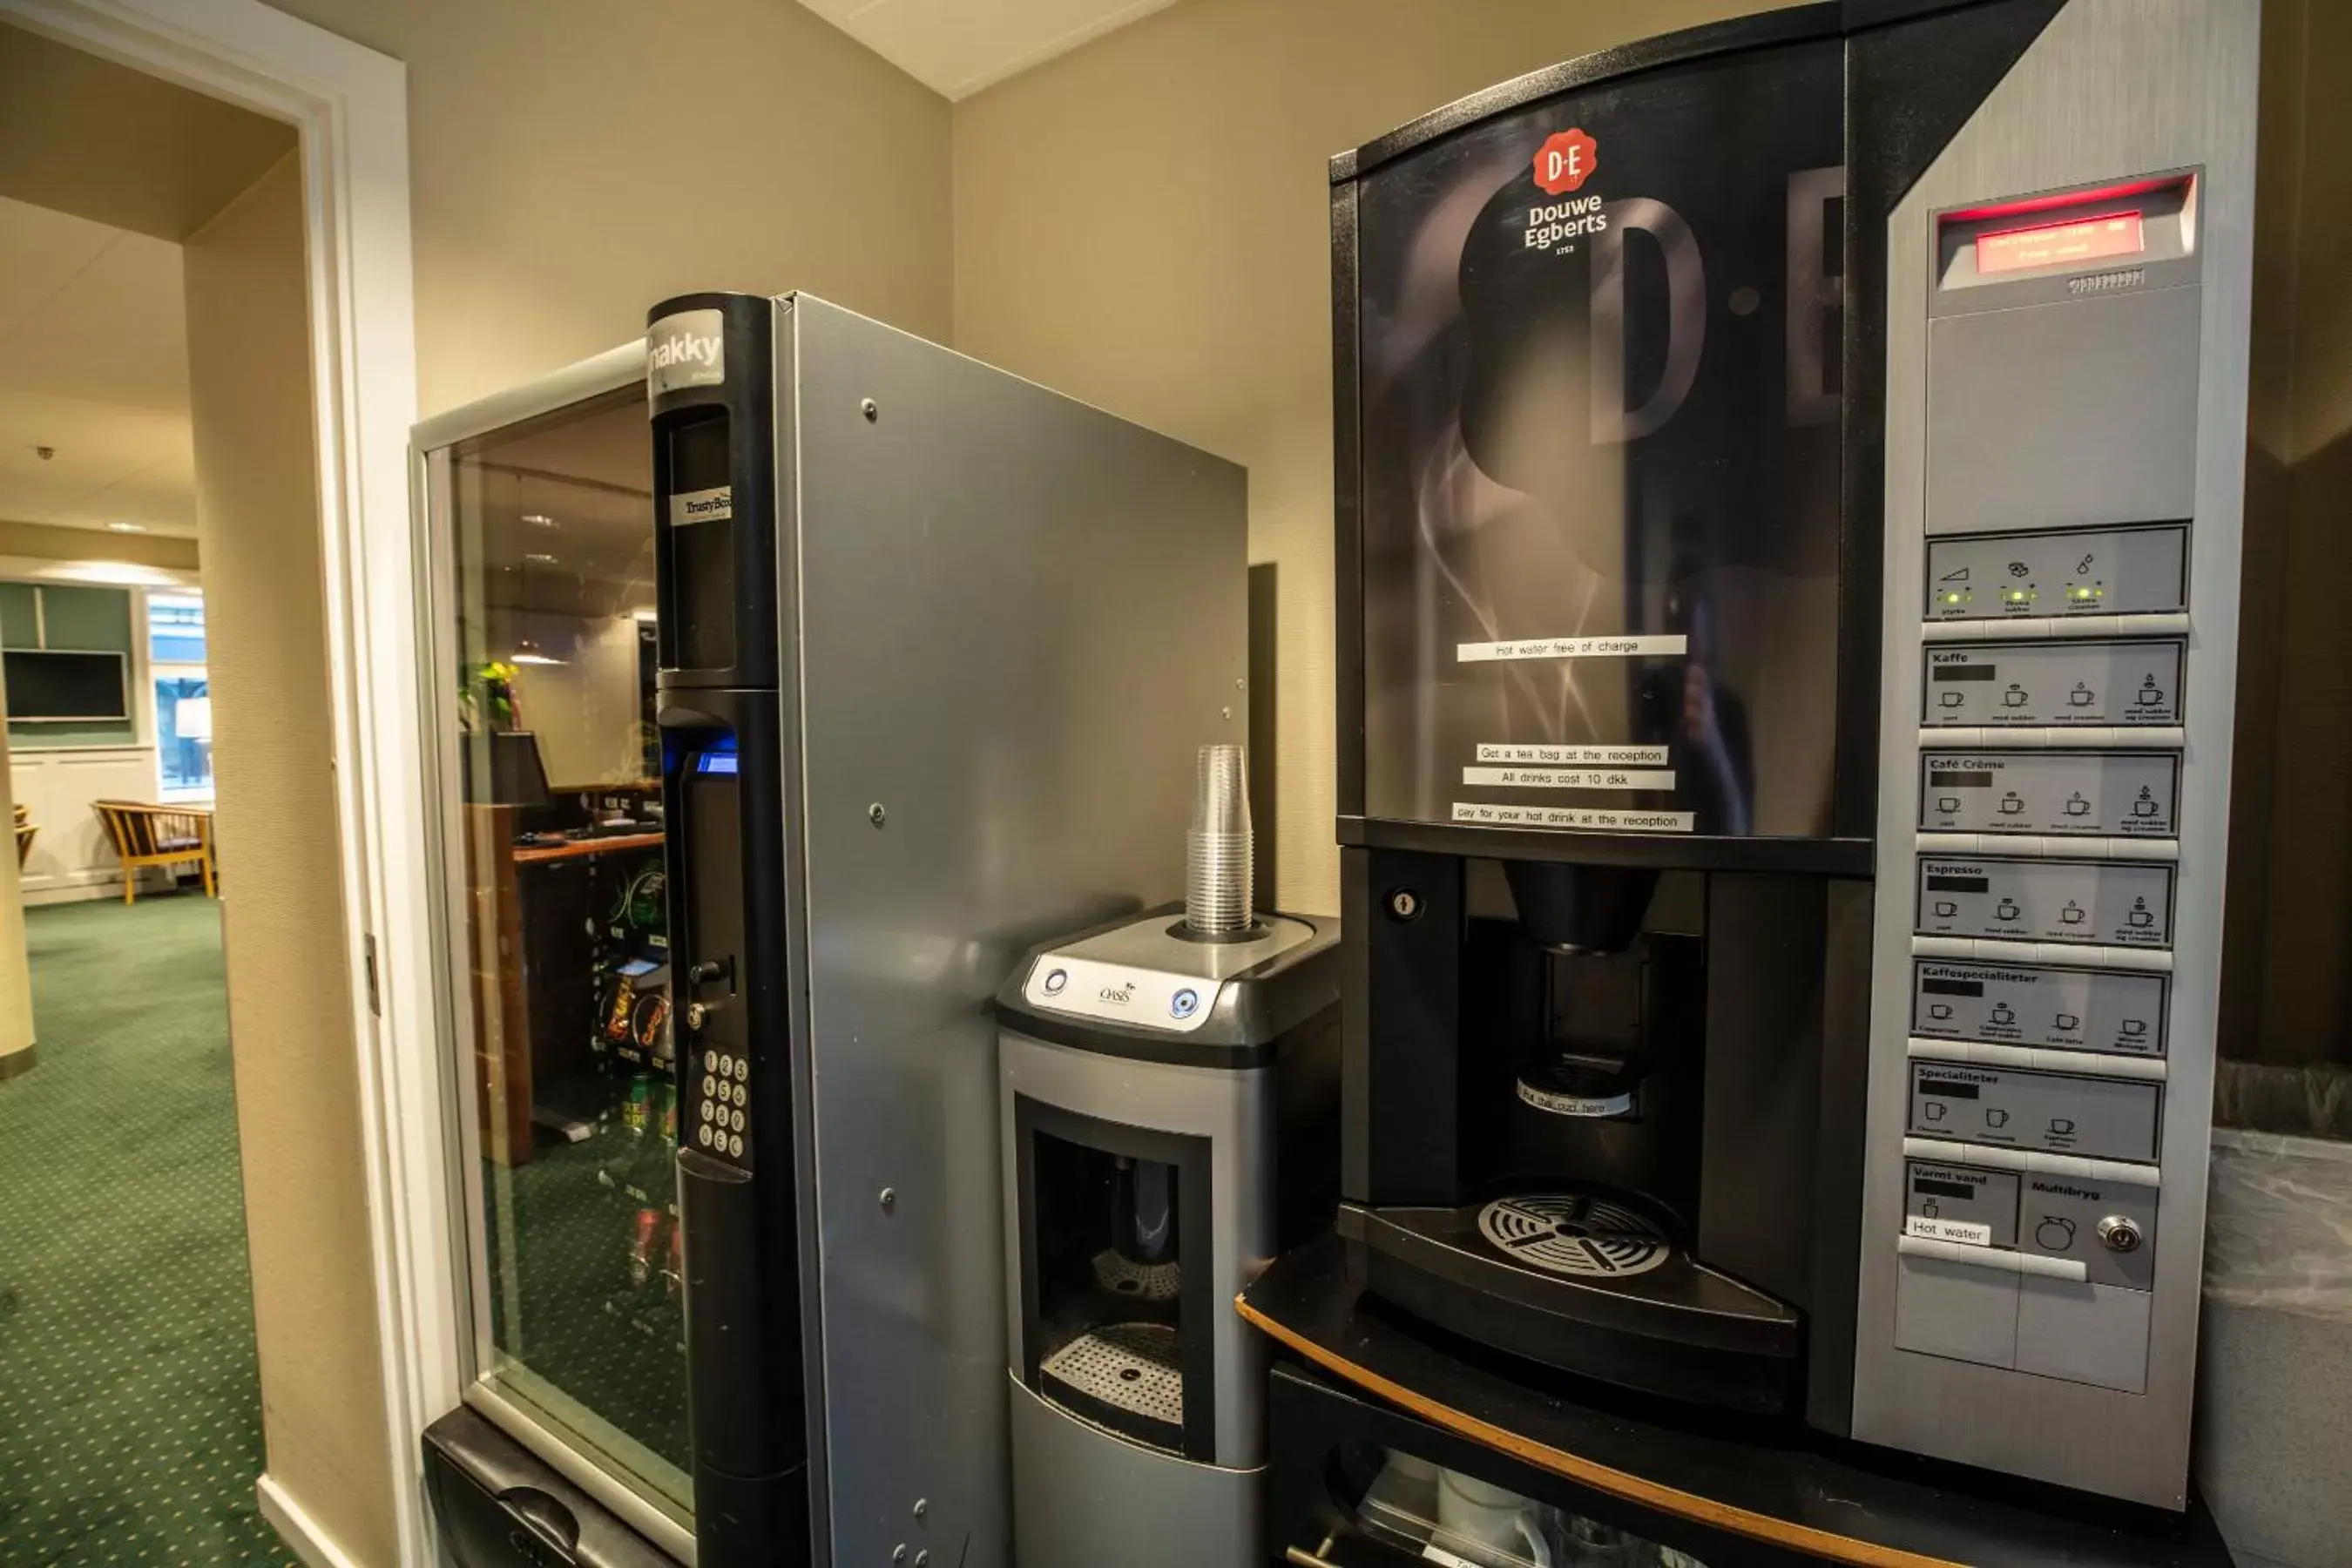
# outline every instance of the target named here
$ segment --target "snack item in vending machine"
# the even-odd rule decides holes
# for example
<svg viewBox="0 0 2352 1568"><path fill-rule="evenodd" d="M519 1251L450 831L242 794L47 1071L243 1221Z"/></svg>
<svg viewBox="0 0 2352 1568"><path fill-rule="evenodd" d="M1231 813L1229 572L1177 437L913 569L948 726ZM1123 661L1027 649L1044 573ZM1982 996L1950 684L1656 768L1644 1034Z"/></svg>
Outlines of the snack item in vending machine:
<svg viewBox="0 0 2352 1568"><path fill-rule="evenodd" d="M643 1133L651 1123L652 1082L648 1076L641 1073L632 1077L629 1082L623 1110L624 1125L633 1132Z"/></svg>
<svg viewBox="0 0 2352 1568"><path fill-rule="evenodd" d="M651 932L666 930L666 874L659 862L656 861L630 880L623 898L623 913L628 926L638 931Z"/></svg>
<svg viewBox="0 0 2352 1568"><path fill-rule="evenodd" d="M656 1052L665 1041L670 1008L668 990L665 987L646 992L637 999L634 1011L632 1028L636 1044L649 1052Z"/></svg>
<svg viewBox="0 0 2352 1568"><path fill-rule="evenodd" d="M682 1228L673 1221L669 1229L668 1266L664 1276L667 1292L673 1298L677 1295L682 1286L683 1271L683 1253Z"/></svg>
<svg viewBox="0 0 2352 1568"><path fill-rule="evenodd" d="M677 1142L678 1116L678 1100L675 1086L664 1082L656 1086L661 1096L660 1129L663 1138L672 1145Z"/></svg>
<svg viewBox="0 0 2352 1568"><path fill-rule="evenodd" d="M657 1209L642 1206L635 1212L628 1268L630 1283L635 1287L643 1288L651 1282L663 1247L665 1218Z"/></svg>
<svg viewBox="0 0 2352 1568"><path fill-rule="evenodd" d="M606 1039L616 1044L626 1043L631 1037L631 1026L635 999L635 984L634 978L625 973L614 978L603 1012L603 1031Z"/></svg>

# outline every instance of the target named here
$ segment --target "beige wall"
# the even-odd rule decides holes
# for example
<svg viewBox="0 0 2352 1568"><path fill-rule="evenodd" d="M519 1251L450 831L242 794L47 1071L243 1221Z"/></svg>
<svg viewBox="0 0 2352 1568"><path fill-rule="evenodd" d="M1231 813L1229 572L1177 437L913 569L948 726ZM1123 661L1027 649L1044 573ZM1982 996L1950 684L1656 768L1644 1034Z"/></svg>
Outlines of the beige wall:
<svg viewBox="0 0 2352 1568"><path fill-rule="evenodd" d="M373 1568L394 1562L394 1521L369 1241L357 1058L349 1019L317 487L313 453L301 190L298 160L290 155L185 242L184 261L199 533L207 599L229 1011L269 1473L359 1563Z"/></svg>
<svg viewBox="0 0 2352 1568"><path fill-rule="evenodd" d="M951 326L948 104L791 0L705 0L691 5L633 0L275 0L280 8L404 61L408 68L413 215L422 412L437 412L641 334L647 308L667 295L698 289L807 289L911 331L944 340Z"/></svg>
<svg viewBox="0 0 2352 1568"><path fill-rule="evenodd" d="M153 534L123 534L54 525L0 520L0 557L38 560L119 562L179 571L196 571L200 558L195 539Z"/></svg>
<svg viewBox="0 0 2352 1568"><path fill-rule="evenodd" d="M1250 471L1253 562L1276 564L1279 596L1277 889L1286 908L1334 910L1330 359L1328 157L1471 90L1598 47L1766 6L1749 0L1184 0L1180 5L957 105L954 123L956 347L1243 462Z"/></svg>

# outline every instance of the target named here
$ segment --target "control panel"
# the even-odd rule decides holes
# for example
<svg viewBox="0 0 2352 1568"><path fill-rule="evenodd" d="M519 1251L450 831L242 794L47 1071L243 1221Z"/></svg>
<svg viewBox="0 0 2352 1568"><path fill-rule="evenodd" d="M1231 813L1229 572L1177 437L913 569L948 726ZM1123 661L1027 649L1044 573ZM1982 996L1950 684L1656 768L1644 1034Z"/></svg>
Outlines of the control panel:
<svg viewBox="0 0 2352 1568"><path fill-rule="evenodd" d="M2176 526L1948 537L1928 542L1926 617L1932 622L2183 612L2187 605L2188 530Z"/></svg>
<svg viewBox="0 0 2352 1568"><path fill-rule="evenodd" d="M1913 1038L1932 1041L1973 1041L2030 1048L2161 1058L2164 1053L2168 979L2164 974L2121 969L2085 969L1916 960L1910 1026Z"/></svg>
<svg viewBox="0 0 2352 1568"><path fill-rule="evenodd" d="M2241 460L2242 444L2201 438L2218 374L2243 379L2242 361L2217 365L2208 167L2125 154L2108 180L2073 185L2028 174L2009 191L1973 187L1993 167L2084 167L2040 153L2045 140L2080 134L2079 105L2056 100L2032 138L2009 132L1921 179L1898 210L1890 243L1889 408L1869 1131L1853 1436L2174 1508L2184 1491L2218 973L2240 528L2233 489L2207 470ZM2068 4L2048 38L2084 19L2080 71L2128 55L2116 38L2153 16L2137 7ZM2148 135L2172 135L2179 110L2150 94Z"/></svg>
<svg viewBox="0 0 2352 1568"><path fill-rule="evenodd" d="M2164 839L2174 837L2179 772L2177 752L2019 752L1930 751L1922 754L1918 826L1921 829L2006 834L2133 837Z"/></svg>
<svg viewBox="0 0 2352 1568"><path fill-rule="evenodd" d="M1925 655L1926 724L1939 727L2010 726L2175 726L2182 722L2181 683L2184 647L2179 639L2115 640L2087 638L2026 642L1929 644Z"/></svg>
<svg viewBox="0 0 2352 1568"><path fill-rule="evenodd" d="M2171 935L2172 868L2159 863L2112 863L2074 859L1958 858L1924 855L1917 858L1918 897L1916 930L1920 934L2156 948L2168 946Z"/></svg>

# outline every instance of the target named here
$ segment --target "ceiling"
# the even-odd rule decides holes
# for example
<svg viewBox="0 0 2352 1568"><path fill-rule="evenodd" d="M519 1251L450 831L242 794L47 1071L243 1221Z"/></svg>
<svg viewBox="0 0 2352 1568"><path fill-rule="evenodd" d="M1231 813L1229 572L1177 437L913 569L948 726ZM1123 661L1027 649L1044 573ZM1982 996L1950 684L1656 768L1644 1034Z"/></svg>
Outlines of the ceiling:
<svg viewBox="0 0 2352 1568"><path fill-rule="evenodd" d="M1174 0L803 0L803 4L892 63L951 100L962 99L1172 4Z"/></svg>
<svg viewBox="0 0 2352 1568"><path fill-rule="evenodd" d="M190 536L195 531L181 242L295 148L292 128L45 37L0 25L0 519L93 529L132 522L155 534Z"/></svg>
<svg viewBox="0 0 2352 1568"><path fill-rule="evenodd" d="M125 521L159 534L194 534L194 509L180 246L172 243L0 196L0 519L91 528Z"/></svg>

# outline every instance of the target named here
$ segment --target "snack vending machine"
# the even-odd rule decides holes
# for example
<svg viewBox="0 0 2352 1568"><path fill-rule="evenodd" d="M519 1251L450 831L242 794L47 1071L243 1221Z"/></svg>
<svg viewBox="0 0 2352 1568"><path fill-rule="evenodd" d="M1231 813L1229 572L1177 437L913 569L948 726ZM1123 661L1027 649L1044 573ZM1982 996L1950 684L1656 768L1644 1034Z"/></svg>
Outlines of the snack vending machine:
<svg viewBox="0 0 2352 1568"><path fill-rule="evenodd" d="M696 1539L702 1568L840 1562L990 1568L1009 1562L1007 1417L993 994L1035 942L1174 896L1196 746L1240 733L1245 643L1244 476L1219 459L812 297L701 294L657 306L647 341L659 600L658 720L664 744Z"/></svg>
<svg viewBox="0 0 2352 1568"><path fill-rule="evenodd" d="M462 1568L560 1560L602 1568L862 1563L978 1568L1008 1562L1005 1345L993 995L1036 943L1178 898L1194 752L1245 727L1245 475L1233 465L809 296L703 295L659 308L650 338L434 420L415 433L422 521L434 542L451 1100L462 1177L465 1404L428 1431L425 1457L446 1547Z"/></svg>

